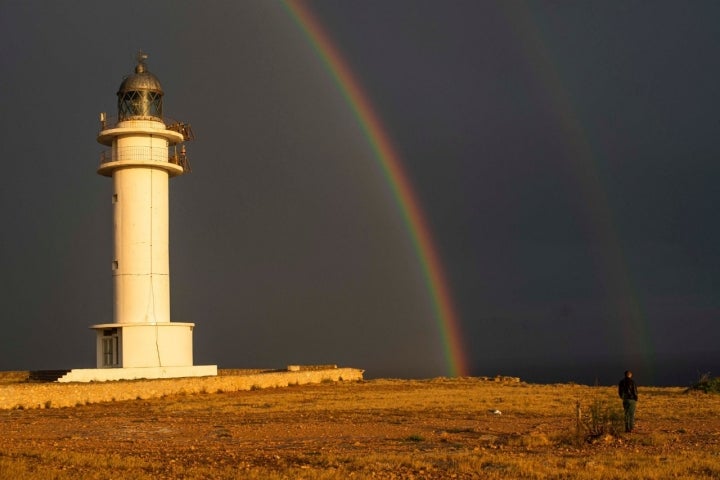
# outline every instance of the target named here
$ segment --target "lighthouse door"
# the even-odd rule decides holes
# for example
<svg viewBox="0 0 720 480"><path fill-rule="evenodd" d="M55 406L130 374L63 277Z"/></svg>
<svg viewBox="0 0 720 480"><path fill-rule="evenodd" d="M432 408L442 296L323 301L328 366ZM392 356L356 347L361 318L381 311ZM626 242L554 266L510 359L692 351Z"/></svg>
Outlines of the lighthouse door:
<svg viewBox="0 0 720 480"><path fill-rule="evenodd" d="M102 351L103 367L114 367L118 366L119 352L118 329L113 328L103 330L102 345Z"/></svg>

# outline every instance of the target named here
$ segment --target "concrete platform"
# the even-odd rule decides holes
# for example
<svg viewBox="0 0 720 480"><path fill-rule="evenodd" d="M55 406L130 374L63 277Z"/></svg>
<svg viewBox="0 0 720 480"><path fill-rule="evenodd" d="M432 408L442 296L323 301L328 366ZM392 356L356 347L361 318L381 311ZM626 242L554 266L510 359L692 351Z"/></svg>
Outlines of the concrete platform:
<svg viewBox="0 0 720 480"><path fill-rule="evenodd" d="M58 379L57 382L63 383L76 382L96 382L120 380L153 379L217 376L217 365L197 365L195 366L152 367L115 368L89 369L74 369Z"/></svg>

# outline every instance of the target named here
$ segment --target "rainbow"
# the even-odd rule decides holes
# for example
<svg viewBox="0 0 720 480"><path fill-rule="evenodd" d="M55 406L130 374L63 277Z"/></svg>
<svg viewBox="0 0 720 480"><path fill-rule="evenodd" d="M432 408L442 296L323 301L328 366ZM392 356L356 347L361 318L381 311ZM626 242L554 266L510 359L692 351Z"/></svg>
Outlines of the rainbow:
<svg viewBox="0 0 720 480"><path fill-rule="evenodd" d="M402 163L372 106L371 102L355 78L352 71L308 7L300 0L285 0L283 3L290 15L303 31L354 113L359 125L371 146L377 161L390 187L399 207L421 265L427 287L433 303L434 313L440 332L449 376L468 376L468 368L461 337L459 319L455 310L437 249L434 244L429 226L403 167Z"/></svg>
<svg viewBox="0 0 720 480"><path fill-rule="evenodd" d="M564 133L565 147L572 161L566 166L576 180L584 209L585 229L589 237L593 239L591 248L594 256L596 273L604 286L607 305L604 314L607 318L606 341L608 348L619 343L626 357L639 356L646 370L645 378L654 379L653 357L654 351L649 326L618 230L599 163L602 158L601 142L593 142L592 131L584 124L568 93L558 59L554 58L541 29L541 21L526 4L518 2L503 2L502 7L520 45L535 71L536 81L554 109L557 124Z"/></svg>

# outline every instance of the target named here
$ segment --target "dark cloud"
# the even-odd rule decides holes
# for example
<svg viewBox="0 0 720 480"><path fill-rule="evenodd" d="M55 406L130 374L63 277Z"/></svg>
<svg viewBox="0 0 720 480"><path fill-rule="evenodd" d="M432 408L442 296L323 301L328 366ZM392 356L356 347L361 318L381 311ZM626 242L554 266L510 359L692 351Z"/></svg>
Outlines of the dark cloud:
<svg viewBox="0 0 720 480"><path fill-rule="evenodd" d="M719 12L715 2L598 3L381 1L341 2L318 0L309 4L364 88L396 147L427 217L448 276L473 374L517 374L536 381L613 381L627 364L656 383L688 383L698 371L717 370L718 302L719 230L712 213L718 201L718 96L720 32L713 23ZM94 3L5 2L1 6L0 150L4 159L0 201L2 216L0 369L92 367L95 343L87 326L111 320L111 224L108 180L94 173L102 146L95 142L98 111L114 112L116 87L132 69L138 47L150 53L149 66L164 84L166 114L192 123L198 139L189 146L193 173L171 181L172 319L195 322L195 361L229 367L276 367L291 363L337 363L366 368L369 376L436 376L448 371L429 293L396 201L352 112L305 37L280 3L254 1L237 3L126 2L120 9Z"/></svg>

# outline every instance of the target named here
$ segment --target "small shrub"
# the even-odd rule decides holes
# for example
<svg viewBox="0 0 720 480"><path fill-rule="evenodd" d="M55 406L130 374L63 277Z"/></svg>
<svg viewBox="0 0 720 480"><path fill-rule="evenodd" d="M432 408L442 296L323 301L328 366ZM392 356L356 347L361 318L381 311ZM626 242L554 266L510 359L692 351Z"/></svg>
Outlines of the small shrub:
<svg viewBox="0 0 720 480"><path fill-rule="evenodd" d="M406 441L415 442L421 442L425 441L424 437L418 434L412 434L405 438Z"/></svg>
<svg viewBox="0 0 720 480"><path fill-rule="evenodd" d="M600 400L595 400L589 407L589 415L580 418L578 424L578 437L584 432L587 440L592 440L606 435L617 436L624 430L624 414L608 402Z"/></svg>
<svg viewBox="0 0 720 480"><path fill-rule="evenodd" d="M711 377L710 372L701 374L697 382L692 385L688 390L697 390L702 391L705 393L720 393L720 377Z"/></svg>

